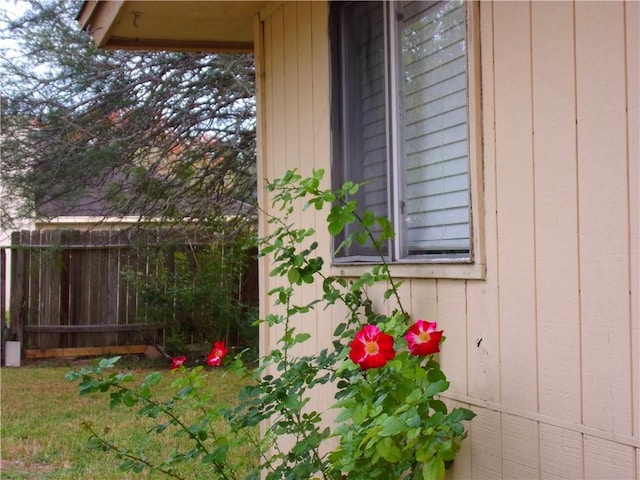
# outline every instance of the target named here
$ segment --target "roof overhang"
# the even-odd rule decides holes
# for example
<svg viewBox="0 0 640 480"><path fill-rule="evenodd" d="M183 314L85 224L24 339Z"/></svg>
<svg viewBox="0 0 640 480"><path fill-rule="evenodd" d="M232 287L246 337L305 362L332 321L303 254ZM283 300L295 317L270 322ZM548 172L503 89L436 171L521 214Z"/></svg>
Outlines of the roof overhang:
<svg viewBox="0 0 640 480"><path fill-rule="evenodd" d="M253 26L254 16L270 2L266 1L238 0L232 1L193 1L189 0L175 1L153 0L90 0L84 2L77 18L83 29L90 33L98 47L107 49L162 50L241 53L253 52Z"/></svg>

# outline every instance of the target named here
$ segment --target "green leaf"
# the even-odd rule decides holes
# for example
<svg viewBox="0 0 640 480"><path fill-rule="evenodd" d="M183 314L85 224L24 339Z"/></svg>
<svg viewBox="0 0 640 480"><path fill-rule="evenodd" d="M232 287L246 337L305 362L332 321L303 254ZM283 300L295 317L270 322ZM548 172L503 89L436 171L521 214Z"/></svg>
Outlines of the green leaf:
<svg viewBox="0 0 640 480"><path fill-rule="evenodd" d="M109 408L114 408L118 406L122 403L122 393L120 392L112 392L110 395L110 403Z"/></svg>
<svg viewBox="0 0 640 480"><path fill-rule="evenodd" d="M380 436L387 437L395 435L403 431L407 428L406 424L398 418L393 416L387 418L384 422L382 431L380 432Z"/></svg>
<svg viewBox="0 0 640 480"><path fill-rule="evenodd" d="M224 463L226 460L226 456L229 449L229 444L224 444L219 446L211 453L203 457L202 463Z"/></svg>
<svg viewBox="0 0 640 480"><path fill-rule="evenodd" d="M435 382L428 385L425 391L425 397L431 397L439 393L446 391L449 386L449 382L445 380L440 380Z"/></svg>
<svg viewBox="0 0 640 480"><path fill-rule="evenodd" d="M360 187L360 185L358 184L352 184L347 190L350 195L355 195L358 191Z"/></svg>
<svg viewBox="0 0 640 480"><path fill-rule="evenodd" d="M128 471L132 469L134 467L135 463L133 460L129 459L125 459L119 466L119 470L122 471Z"/></svg>
<svg viewBox="0 0 640 480"><path fill-rule="evenodd" d="M368 210L362 214L361 223L363 227L368 228L374 226L375 222L375 215L372 211Z"/></svg>
<svg viewBox="0 0 640 480"><path fill-rule="evenodd" d="M84 444L85 448L94 450L96 449L100 449L103 447L103 443L101 439L97 437L93 436Z"/></svg>
<svg viewBox="0 0 640 480"><path fill-rule="evenodd" d="M423 480L442 480L445 475L445 470L444 461L437 456L433 456L427 463L423 464L422 470Z"/></svg>
<svg viewBox="0 0 640 480"><path fill-rule="evenodd" d="M287 302L288 298L287 292L283 291L285 290L280 290L278 294L278 299L281 304L285 304Z"/></svg>
<svg viewBox="0 0 640 480"><path fill-rule="evenodd" d="M288 281L293 284L297 284L299 282L300 276L300 272L298 268L293 268L288 271L287 278L288 276Z"/></svg>
<svg viewBox="0 0 640 480"><path fill-rule="evenodd" d="M299 400L297 395L294 393L290 393L292 394L287 395L283 403L284 406L291 410L292 410L296 411L301 409L305 402Z"/></svg>
<svg viewBox="0 0 640 480"><path fill-rule="evenodd" d="M476 415L473 411L465 408L457 407L448 415L447 420L448 423L457 423L465 420L469 420L473 419Z"/></svg>
<svg viewBox="0 0 640 480"><path fill-rule="evenodd" d="M335 420L335 423L338 424L352 419L353 418L353 414L351 410L345 410L347 409L340 411Z"/></svg>
<svg viewBox="0 0 640 480"><path fill-rule="evenodd" d="M383 458L390 463L394 463L398 462L402 459L402 455L401 451L398 446L395 445L390 438L386 437L381 441L376 444L376 452Z"/></svg>
<svg viewBox="0 0 640 480"><path fill-rule="evenodd" d="M296 335L293 341L294 344L302 343L311 338L311 335L307 333L300 333Z"/></svg>
<svg viewBox="0 0 640 480"><path fill-rule="evenodd" d="M330 222L328 225L328 230L331 235L335 236L337 235L343 230L344 226L344 222L340 222L336 221L334 222Z"/></svg>
<svg viewBox="0 0 640 480"><path fill-rule="evenodd" d="M100 383L96 381L94 381L90 379L85 379L84 381L79 384L79 395L83 395L97 391L99 388Z"/></svg>
<svg viewBox="0 0 640 480"><path fill-rule="evenodd" d="M159 372L153 372L147 376L143 381L143 385L152 386L156 385L160 382L162 378L162 374Z"/></svg>
<svg viewBox="0 0 640 480"><path fill-rule="evenodd" d="M359 425L363 423L366 419L368 408L366 404L357 404L352 408L351 413L351 419L354 425Z"/></svg>
<svg viewBox="0 0 640 480"><path fill-rule="evenodd" d="M151 394L151 391L148 385L144 385L144 383L139 390L139 394L142 398L146 399L150 398Z"/></svg>
<svg viewBox="0 0 640 480"><path fill-rule="evenodd" d="M446 380L446 376L445 375L442 371L439 366L437 368L429 369L427 376L429 382L436 382L440 380Z"/></svg>
<svg viewBox="0 0 640 480"><path fill-rule="evenodd" d="M122 397L122 401L125 406L130 407L136 405L137 401L137 400L131 392L126 392Z"/></svg>
<svg viewBox="0 0 640 480"><path fill-rule="evenodd" d="M348 193L351 188L353 188L354 184L352 181L346 181L342 186L341 190Z"/></svg>
<svg viewBox="0 0 640 480"><path fill-rule="evenodd" d="M423 397L422 391L420 388L416 388L405 398L405 402L408 404L414 404L419 402Z"/></svg>
<svg viewBox="0 0 640 480"><path fill-rule="evenodd" d="M187 385L184 387L176 393L175 398L180 399L184 398L190 395L194 390L193 386L189 385Z"/></svg>
<svg viewBox="0 0 640 480"><path fill-rule="evenodd" d="M447 407L445 403L440 400L439 400L434 399L430 400L429 405L437 412L439 412L445 414L447 413Z"/></svg>
<svg viewBox="0 0 640 480"><path fill-rule="evenodd" d="M336 328L334 331L334 337L338 337L342 335L342 334L345 330L347 326L347 324L345 323L340 323Z"/></svg>
<svg viewBox="0 0 640 480"><path fill-rule="evenodd" d="M98 367L102 369L107 368L112 368L121 358L121 356L115 356L117 357L107 358L101 358L98 364Z"/></svg>
<svg viewBox="0 0 640 480"><path fill-rule="evenodd" d="M330 203L334 202L336 199L336 197L334 193L330 191L326 191L322 193L323 197L322 197L325 202Z"/></svg>

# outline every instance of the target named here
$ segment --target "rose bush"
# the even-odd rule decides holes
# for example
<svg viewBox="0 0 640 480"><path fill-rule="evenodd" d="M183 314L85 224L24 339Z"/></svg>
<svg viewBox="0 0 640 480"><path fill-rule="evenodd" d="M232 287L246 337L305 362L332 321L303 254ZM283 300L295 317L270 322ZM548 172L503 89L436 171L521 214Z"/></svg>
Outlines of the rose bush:
<svg viewBox="0 0 640 480"><path fill-rule="evenodd" d="M236 407L214 408L198 395L198 385L205 381L199 368L191 370L171 362L187 379L175 382L180 391L172 401L159 407L151 397L149 381L139 391L125 386L120 375L105 375L103 370L114 362L70 374L68 378L80 381L80 393L115 390L126 406L145 404L139 413L168 416L172 425L178 425L194 443L192 451L171 457L171 462L158 467L127 455L127 463L172 475L171 463L199 460L210 463L216 478L240 478L227 454L233 442L254 445L258 465L247 478L286 479L442 479L447 464L454 459L466 434L463 422L473 419L474 413L464 407L450 410L439 396L450 386L435 356L444 338L436 323L420 319L414 322L402 304L398 289L400 283L391 276L381 247L394 236L389 221L369 212L359 216L352 197L360 187L349 182L336 192L319 188L324 173L319 169L306 179L293 170L266 186L273 196L272 208L278 213L269 217L271 235L260 241L260 254L269 256L272 267L269 275L282 279L269 293L274 309L261 321L274 332L281 332L281 337L261 359L257 369L247 368L238 356L231 368L253 380L240 394ZM356 279L328 276L312 229L297 228L288 220L300 201L308 208L323 209L329 205L328 228L332 236L342 233L347 224L360 225L336 249L358 242L371 244L379 253L379 263ZM305 345L312 336L293 327L298 316L303 326L313 310L342 304L347 314L334 330L334 342L317 352L317 344ZM334 423L323 420L326 412L312 408L310 403L315 387L331 384L339 412ZM203 411L201 419L191 425L181 424L173 408L180 401L196 398L195 405ZM296 288L318 282L321 297L297 304ZM216 342L206 364L218 367L227 353L225 344ZM213 417L227 419L230 435L222 437L208 427ZM115 449L94 431L89 445L105 450ZM376 307L391 299L395 308L388 314L381 314ZM377 283L388 287L380 297L370 298L369 293ZM259 424L262 428L259 440L249 435Z"/></svg>

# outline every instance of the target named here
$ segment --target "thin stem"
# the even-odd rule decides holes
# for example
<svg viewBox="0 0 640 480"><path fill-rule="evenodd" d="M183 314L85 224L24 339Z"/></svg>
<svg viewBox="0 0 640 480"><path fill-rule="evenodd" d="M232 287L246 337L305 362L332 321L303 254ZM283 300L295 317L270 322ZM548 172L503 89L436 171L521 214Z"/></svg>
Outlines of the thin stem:
<svg viewBox="0 0 640 480"><path fill-rule="evenodd" d="M143 464L152 470L156 470L167 476L180 480L184 480L184 479L170 470L155 466L150 462L142 458L121 450L114 444L99 436L97 432L86 422L82 424L95 438L99 440L102 445L115 452L122 457L130 459Z"/></svg>

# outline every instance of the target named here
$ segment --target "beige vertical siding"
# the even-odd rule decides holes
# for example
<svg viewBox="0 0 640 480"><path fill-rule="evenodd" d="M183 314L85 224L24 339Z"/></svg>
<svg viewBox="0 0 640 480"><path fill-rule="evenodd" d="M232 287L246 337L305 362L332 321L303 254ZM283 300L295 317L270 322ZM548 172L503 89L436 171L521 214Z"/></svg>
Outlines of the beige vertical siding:
<svg viewBox="0 0 640 480"><path fill-rule="evenodd" d="M630 360L628 279L629 267L628 192L626 188L628 168L627 160L625 83L624 6L618 3L579 3L576 7L576 42L580 48L576 48L576 61L578 178L580 278L581 294L583 369L583 417L585 425L626 435L632 433L629 368L620 368ZM603 410L602 405L609 405L609 409ZM614 23L620 28L610 28ZM588 354L597 351L597 356Z"/></svg>
<svg viewBox="0 0 640 480"><path fill-rule="evenodd" d="M576 113L573 19L573 3L557 3L534 3L531 12L532 33L533 97L533 149L535 157L534 191L536 204L535 214L536 290L540 413L578 423L581 419L581 410L575 407L581 396L580 368L579 277L577 198ZM547 441L554 442L554 437L547 435ZM546 467L546 456L541 466Z"/></svg>
<svg viewBox="0 0 640 480"><path fill-rule="evenodd" d="M501 400L504 405L537 411L537 387L536 348L537 344L535 290L535 247L534 200L532 121L532 95L530 5L526 2L497 2L494 7L494 69L496 130L495 134L496 154L496 169L497 233L499 297L500 342L501 370L500 374ZM537 436L537 431L529 433Z"/></svg>
<svg viewBox="0 0 640 480"><path fill-rule="evenodd" d="M447 396L450 403L471 405L478 415L470 425L470 436L451 473L452 478L559 478L640 479L640 354L638 246L640 242L638 112L640 84L639 55L640 2L501 2L480 2L483 158L484 253L487 273L484 280L408 279L400 292L416 317L435 319L446 329L447 341L440 358L452 384ZM266 9L257 19L260 122L260 177L273 178L293 167L308 175L313 167L330 169L328 8L325 2L286 2ZM306 348L312 350L326 346L343 313L335 309L298 320L297 326L315 335ZM329 254L329 238L323 229L323 217L306 213L295 216L300 225L316 228L325 255ZM268 260L262 260L262 315L275 311L265 293L279 281L267 276ZM314 397L315 408L326 409L333 401L328 389ZM262 349L267 350L282 332L262 330ZM319 293L315 286L301 291L296 301L309 302ZM261 205L271 214L265 193L260 192ZM262 222L261 233L268 233L268 225Z"/></svg>

